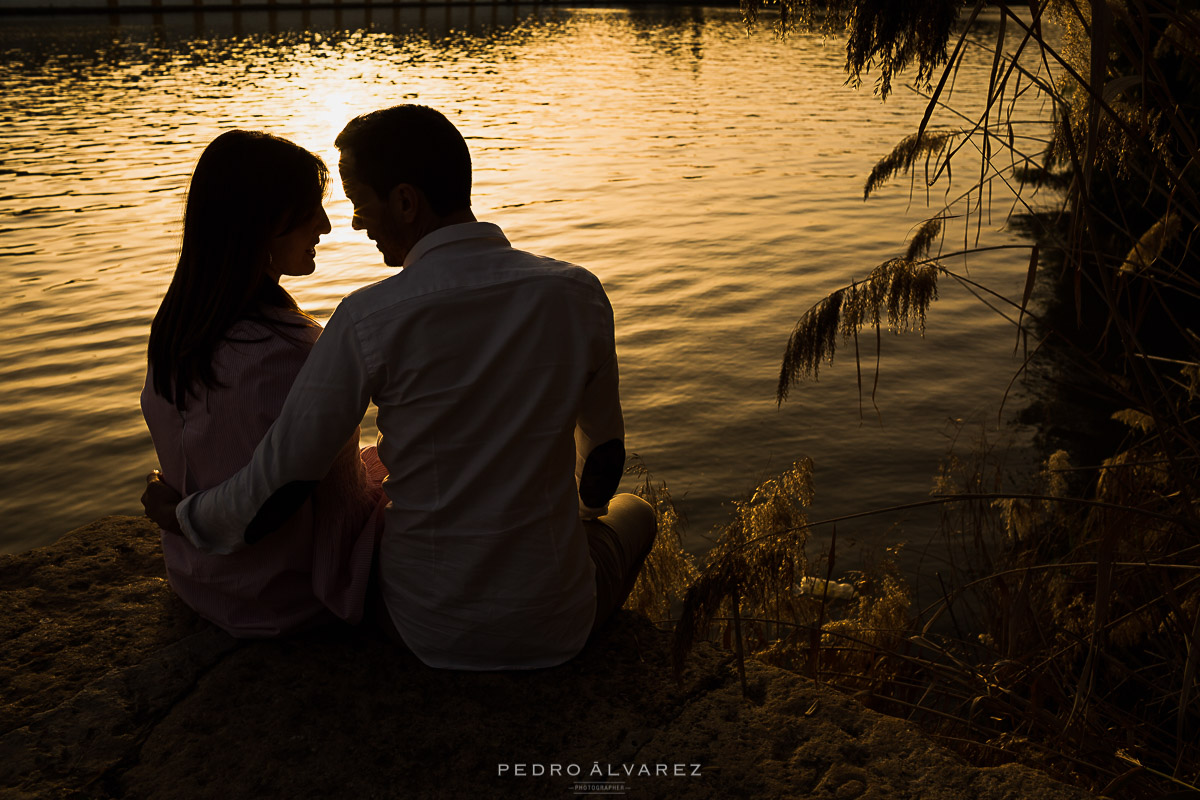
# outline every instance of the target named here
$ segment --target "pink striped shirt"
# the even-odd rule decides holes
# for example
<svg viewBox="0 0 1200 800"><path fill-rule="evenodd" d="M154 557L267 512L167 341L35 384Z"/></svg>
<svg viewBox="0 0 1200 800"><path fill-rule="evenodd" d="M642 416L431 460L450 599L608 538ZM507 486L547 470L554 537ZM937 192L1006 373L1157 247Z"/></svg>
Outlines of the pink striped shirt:
<svg viewBox="0 0 1200 800"><path fill-rule="evenodd" d="M227 556L202 553L183 537L162 532L162 542L170 586L190 607L236 637L267 637L298 630L338 618L354 623L361 618L376 540L382 527L380 482L386 473L371 447L359 454L357 430L309 499L282 527L252 546ZM185 495L217 485L243 467L282 407L295 378L321 331L320 325L294 312L272 311L284 323L275 330L260 322L243 321L235 324L214 355L213 367L221 387L201 390L182 413L169 401L156 393L149 372L141 397L142 411L153 440L164 480Z"/></svg>

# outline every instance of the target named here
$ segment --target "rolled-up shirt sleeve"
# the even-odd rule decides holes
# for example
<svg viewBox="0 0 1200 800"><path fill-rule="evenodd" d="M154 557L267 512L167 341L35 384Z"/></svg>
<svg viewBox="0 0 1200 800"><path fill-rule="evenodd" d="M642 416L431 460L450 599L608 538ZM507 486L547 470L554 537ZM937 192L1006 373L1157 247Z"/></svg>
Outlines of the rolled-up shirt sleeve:
<svg viewBox="0 0 1200 800"><path fill-rule="evenodd" d="M604 302L607 314L597 348L597 366L589 374L578 413L575 432L576 452L576 476L579 487L581 516L586 518L599 516L606 512L608 503L618 487L624 464L624 426L619 394L619 378L614 338L611 306Z"/></svg>
<svg viewBox="0 0 1200 800"><path fill-rule="evenodd" d="M325 476L335 458L362 419L374 389L374 381L350 314L341 306L334 313L297 376L280 413L255 450L250 462L227 480L213 488L190 495L177 506L176 515L185 537L201 551L220 554L233 552L245 546L248 528L278 492L293 483L318 481Z"/></svg>

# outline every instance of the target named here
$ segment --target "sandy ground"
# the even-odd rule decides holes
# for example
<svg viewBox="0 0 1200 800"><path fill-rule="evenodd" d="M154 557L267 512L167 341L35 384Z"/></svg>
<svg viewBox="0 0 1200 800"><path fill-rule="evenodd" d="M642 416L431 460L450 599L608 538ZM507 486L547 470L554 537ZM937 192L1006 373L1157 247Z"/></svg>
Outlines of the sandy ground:
<svg viewBox="0 0 1200 800"><path fill-rule="evenodd" d="M173 595L166 583L156 531L146 519L108 516L66 535L54 545L0 560L0 793L1 797L174 798L546 798L591 796L641 798L1035 798L1089 798L1021 765L980 768L963 763L901 721L879 715L805 678L755 662L748 664L750 698L743 698L730 655L705 645L694 651L682 683L669 670L670 637L642 618L624 613L575 660L558 668L521 673L466 673L432 670L368 630L333 628L282 641L238 642L197 617Z"/></svg>

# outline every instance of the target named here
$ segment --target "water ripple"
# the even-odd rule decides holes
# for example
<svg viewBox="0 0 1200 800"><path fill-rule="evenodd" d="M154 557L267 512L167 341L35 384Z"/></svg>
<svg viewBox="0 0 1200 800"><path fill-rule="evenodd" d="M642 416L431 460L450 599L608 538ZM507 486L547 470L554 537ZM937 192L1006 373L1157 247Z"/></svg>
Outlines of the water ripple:
<svg viewBox="0 0 1200 800"><path fill-rule="evenodd" d="M925 213L902 182L864 205L861 184L875 161L918 124L925 101L900 90L885 104L843 86L842 48L814 37L747 36L736 9L529 9L492 8L286 12L168 16L161 23L7 19L0 33L0 141L5 149L0 298L7 336L0 352L1 550L15 551L53 540L70 527L104 513L135 510L142 475L155 461L138 411L147 329L172 270L187 177L205 144L224 129L253 126L291 138L336 164L333 136L352 115L401 101L439 106L462 128L474 153L477 214L500 223L518 246L586 264L607 284L616 312L629 445L684 501L698 548L731 499L796 457L816 460L820 514L858 510L923 494L945 446L944 420L994 406L1015 367L1007 328L975 303L948 290L932 312L928 337L885 337L879 427L869 404L861 420L853 361L826 370L780 410L772 400L780 353L794 319L822 296L896 254ZM287 284L304 307L326 316L345 293L388 274L368 241L348 228L350 209L335 180L327 206L335 230L319 247L317 275ZM996 260L971 267L1001 291L1019 293L1024 273ZM991 57L961 70L956 96L981 91Z"/></svg>

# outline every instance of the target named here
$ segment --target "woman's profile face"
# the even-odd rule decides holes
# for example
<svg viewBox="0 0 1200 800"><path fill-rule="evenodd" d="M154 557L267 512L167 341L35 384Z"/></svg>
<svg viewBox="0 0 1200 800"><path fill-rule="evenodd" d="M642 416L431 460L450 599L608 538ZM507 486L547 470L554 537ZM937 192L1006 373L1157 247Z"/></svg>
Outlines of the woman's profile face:
<svg viewBox="0 0 1200 800"><path fill-rule="evenodd" d="M272 239L268 247L271 258L268 274L277 281L281 276L298 276L312 274L315 270L315 249L321 236L331 231L331 226L327 215L322 205L319 204L313 214L290 231L276 236Z"/></svg>

